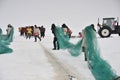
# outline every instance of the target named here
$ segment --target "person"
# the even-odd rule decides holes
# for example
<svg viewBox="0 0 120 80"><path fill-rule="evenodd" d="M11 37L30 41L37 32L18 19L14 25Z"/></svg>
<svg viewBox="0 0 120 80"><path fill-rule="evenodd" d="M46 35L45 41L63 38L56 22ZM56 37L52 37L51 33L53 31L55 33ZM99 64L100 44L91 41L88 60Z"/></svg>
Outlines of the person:
<svg viewBox="0 0 120 80"><path fill-rule="evenodd" d="M70 39L72 32L69 27L65 24L63 24L62 27L65 35L69 34L68 35Z"/></svg>
<svg viewBox="0 0 120 80"><path fill-rule="evenodd" d="M87 57L85 51L86 46L85 45L85 38L84 40L85 36L85 30L82 30L82 36L83 40L82 45L82 52L84 52L84 60L87 61Z"/></svg>
<svg viewBox="0 0 120 80"><path fill-rule="evenodd" d="M7 29L6 29L8 37L9 37L12 29L12 25L10 24L8 24Z"/></svg>
<svg viewBox="0 0 120 80"><path fill-rule="evenodd" d="M30 39L32 35L32 30L30 26L28 26L27 29L27 34L26 39L29 38Z"/></svg>
<svg viewBox="0 0 120 80"><path fill-rule="evenodd" d="M60 46L59 48L59 43L57 37L55 33L55 28L56 28L55 24L52 24L51 26L51 30L54 36L53 42L53 46L54 46L53 50L59 50Z"/></svg>
<svg viewBox="0 0 120 80"><path fill-rule="evenodd" d="M41 36L39 28L38 28L36 24L34 27L34 34L35 42L37 42L37 39L38 37L41 42Z"/></svg>
<svg viewBox="0 0 120 80"><path fill-rule="evenodd" d="M26 36L27 34L27 27L20 27L20 36Z"/></svg>
<svg viewBox="0 0 120 80"><path fill-rule="evenodd" d="M98 23L97 26L97 33L102 27L102 25Z"/></svg>
<svg viewBox="0 0 120 80"><path fill-rule="evenodd" d="M77 37L82 38L82 33L81 32L77 33L80 35Z"/></svg>
<svg viewBox="0 0 120 80"><path fill-rule="evenodd" d="M42 25L41 28L41 37L43 37L44 39L45 35L45 29Z"/></svg>
<svg viewBox="0 0 120 80"><path fill-rule="evenodd" d="M95 32L96 32L96 30L94 24L89 25L92 27Z"/></svg>
<svg viewBox="0 0 120 80"><path fill-rule="evenodd" d="M118 23L116 19L113 24L115 28L117 25L118 27Z"/></svg>
<svg viewBox="0 0 120 80"><path fill-rule="evenodd" d="M118 29L118 21L116 19L113 24L115 30L117 31Z"/></svg>

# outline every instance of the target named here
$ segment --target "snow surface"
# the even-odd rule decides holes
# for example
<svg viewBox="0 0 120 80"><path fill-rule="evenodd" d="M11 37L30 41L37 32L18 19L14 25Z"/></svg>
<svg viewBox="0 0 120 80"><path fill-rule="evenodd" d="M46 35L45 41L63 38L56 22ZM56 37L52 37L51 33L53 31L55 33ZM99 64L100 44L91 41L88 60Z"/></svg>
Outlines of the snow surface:
<svg viewBox="0 0 120 80"><path fill-rule="evenodd" d="M0 55L0 80L53 80L53 78L55 74L53 68L49 62L48 62L47 58L44 53L44 52L41 48L39 44L34 42L31 40L26 40L25 38L21 37L15 37L14 41L10 46L14 51L13 53Z"/></svg>
<svg viewBox="0 0 120 80"><path fill-rule="evenodd" d="M20 36L15 36L13 41L10 46L14 51L13 53L7 54L1 54L0 57L0 80L60 80L55 78L55 76L59 73L56 73L56 72L53 65L50 62L48 58L45 54L46 53L43 48L42 46L53 56L59 64L60 66L58 67L64 68L64 71L67 72L67 75L65 76L69 75L68 71L69 73L70 71L70 75L75 77L77 78L72 80L80 80L78 79L85 80L95 80L92 74L89 69L86 61L84 61L84 54L83 52L80 56L76 57L71 56L67 51L68 50L52 50L53 46L52 42L53 36L47 36L40 42L34 42L34 38L31 38L30 40ZM111 65L113 70L115 71L117 75L120 75L120 64L119 60L120 52L120 46L119 48L120 42L120 37L116 35L111 36L113 37L107 38L99 38L98 36L98 42L100 46L101 52L101 56ZM71 42L75 43L80 39L78 38L73 38L72 37ZM58 71L60 72L59 69ZM67 80L69 79L64 79Z"/></svg>

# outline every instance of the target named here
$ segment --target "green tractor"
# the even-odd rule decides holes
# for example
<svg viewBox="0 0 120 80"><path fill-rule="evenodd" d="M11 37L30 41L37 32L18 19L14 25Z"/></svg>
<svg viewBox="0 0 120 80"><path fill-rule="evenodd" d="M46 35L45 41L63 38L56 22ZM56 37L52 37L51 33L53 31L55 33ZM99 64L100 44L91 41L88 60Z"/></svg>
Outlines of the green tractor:
<svg viewBox="0 0 120 80"><path fill-rule="evenodd" d="M110 37L111 34L118 34L120 37L120 25L118 24L119 22L118 18L116 21L115 18L103 18L103 22L102 25L100 25L98 20L98 24L99 28L100 27L98 31L98 35L99 33L100 37L105 38Z"/></svg>

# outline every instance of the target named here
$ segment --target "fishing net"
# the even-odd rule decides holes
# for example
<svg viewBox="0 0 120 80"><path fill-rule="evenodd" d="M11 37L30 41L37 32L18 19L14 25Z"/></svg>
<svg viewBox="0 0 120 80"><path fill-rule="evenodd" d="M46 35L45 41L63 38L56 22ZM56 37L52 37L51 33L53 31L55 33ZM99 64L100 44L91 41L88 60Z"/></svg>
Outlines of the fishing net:
<svg viewBox="0 0 120 80"><path fill-rule="evenodd" d="M85 34L84 32L84 36L85 44L84 42L85 46L85 53L87 56L88 64L90 69L94 76L96 80L112 80L117 77L117 76L112 68L106 61L101 58L100 53L100 48L99 48L96 36L96 34L92 27L90 26L89 26L84 29Z"/></svg>
<svg viewBox="0 0 120 80"><path fill-rule="evenodd" d="M14 28L12 26L11 32L10 30L10 35L4 34L2 34L2 29L0 30L1 34L0 33L0 38L3 43L4 44L8 44L13 41Z"/></svg>
<svg viewBox="0 0 120 80"><path fill-rule="evenodd" d="M7 46L7 45L11 44L9 43L13 41L13 37L14 29L12 28L9 38L8 35L3 35L2 33L2 29L0 27L0 54L7 53L11 53L13 50Z"/></svg>
<svg viewBox="0 0 120 80"><path fill-rule="evenodd" d="M64 34L63 28L59 27L56 27L55 33L57 37L59 43L60 49L66 49L70 52L72 56L76 56L80 55L81 51L81 46L82 48L81 43L82 45L82 40L80 41L76 44L74 44L69 41L70 39L68 34Z"/></svg>
<svg viewBox="0 0 120 80"><path fill-rule="evenodd" d="M66 49L71 47L72 46L74 45L71 43L69 43L69 38L68 34L64 35L64 32L62 28L60 27L56 27L55 32L57 39L59 43L60 49Z"/></svg>
<svg viewBox="0 0 120 80"><path fill-rule="evenodd" d="M1 44L1 41L0 43L0 54L7 53L11 53L13 50L6 45Z"/></svg>
<svg viewBox="0 0 120 80"><path fill-rule="evenodd" d="M73 56L79 56L82 52L82 45L83 39L79 41L78 42L78 43L73 46L72 47L68 49L69 53Z"/></svg>
<svg viewBox="0 0 120 80"><path fill-rule="evenodd" d="M83 31L83 39L77 42L79 43L76 44L70 43L69 39L66 34L65 36L63 30L61 27L56 27L56 35L61 49L67 49L69 51L72 56L77 56L81 54L82 50L82 46L84 43L84 47L85 51L84 49L87 58L87 62L90 69L96 80L112 80L117 77L118 77L115 73L111 66L106 62L108 61L103 60L100 55L100 49L98 45L97 39L95 31L94 31L92 26L87 26Z"/></svg>

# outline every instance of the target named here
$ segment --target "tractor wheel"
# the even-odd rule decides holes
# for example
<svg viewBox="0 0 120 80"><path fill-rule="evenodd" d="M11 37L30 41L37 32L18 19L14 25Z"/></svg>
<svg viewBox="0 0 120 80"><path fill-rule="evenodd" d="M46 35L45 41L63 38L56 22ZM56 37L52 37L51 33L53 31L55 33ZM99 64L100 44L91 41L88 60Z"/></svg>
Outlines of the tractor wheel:
<svg viewBox="0 0 120 80"><path fill-rule="evenodd" d="M108 27L104 27L100 29L98 33L100 36L100 37L105 38L110 36L111 34L111 29Z"/></svg>

